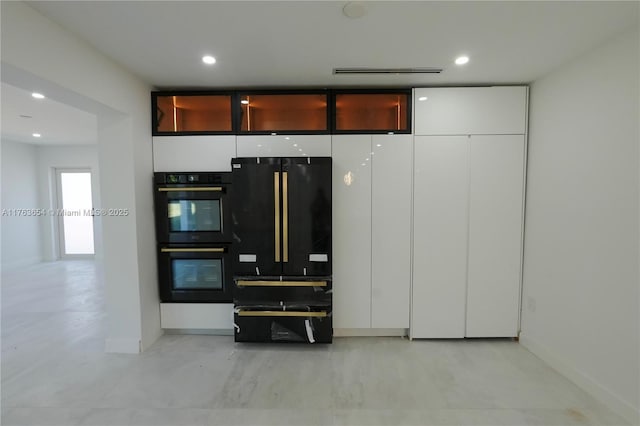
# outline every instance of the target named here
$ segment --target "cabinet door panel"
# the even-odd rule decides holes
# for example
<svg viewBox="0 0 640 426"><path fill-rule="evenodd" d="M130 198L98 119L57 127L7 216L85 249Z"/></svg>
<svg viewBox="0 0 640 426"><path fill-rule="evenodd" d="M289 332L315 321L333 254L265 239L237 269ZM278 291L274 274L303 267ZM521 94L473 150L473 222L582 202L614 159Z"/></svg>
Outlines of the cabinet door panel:
<svg viewBox="0 0 640 426"><path fill-rule="evenodd" d="M466 336L471 337L512 337L517 335L520 291L520 276L522 237L523 180L524 172L524 136L472 136L470 146L470 214L469 237L469 267Z"/></svg>
<svg viewBox="0 0 640 426"><path fill-rule="evenodd" d="M334 295L333 300L334 328L369 328L371 324L371 165L365 159L370 157L371 135L346 135L333 137L332 147L333 155L333 269Z"/></svg>
<svg viewBox="0 0 640 426"><path fill-rule="evenodd" d="M459 88L423 88L415 89L415 135L458 135L481 134L525 134L526 106L527 87L463 87Z"/></svg>
<svg viewBox="0 0 640 426"><path fill-rule="evenodd" d="M331 156L331 135L247 135L237 137L237 153L238 157L291 157L314 156Z"/></svg>
<svg viewBox="0 0 640 426"><path fill-rule="evenodd" d="M154 172L180 172L191 171L195 172L216 171L231 171L231 159L236 156L236 136L159 136L153 137L153 148Z"/></svg>
<svg viewBox="0 0 640 426"><path fill-rule="evenodd" d="M414 338L464 338L467 264L468 190L469 185L468 166L468 136L425 136L415 138L414 177L414 229L413 278L410 335Z"/></svg>
<svg viewBox="0 0 640 426"><path fill-rule="evenodd" d="M372 139L372 211L372 328L409 328L411 242L410 240L412 161L412 135L374 135Z"/></svg>

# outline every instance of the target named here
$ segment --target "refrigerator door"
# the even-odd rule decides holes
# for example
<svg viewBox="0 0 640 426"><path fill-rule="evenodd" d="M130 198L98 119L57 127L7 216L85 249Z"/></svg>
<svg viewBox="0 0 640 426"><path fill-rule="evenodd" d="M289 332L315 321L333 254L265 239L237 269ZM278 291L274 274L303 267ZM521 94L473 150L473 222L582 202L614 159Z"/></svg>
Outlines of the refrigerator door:
<svg viewBox="0 0 640 426"><path fill-rule="evenodd" d="M283 275L292 276L328 276L332 273L331 269L332 261L331 257L332 193L332 174L330 157L294 157L282 159L282 261Z"/></svg>
<svg viewBox="0 0 640 426"><path fill-rule="evenodd" d="M233 238L233 263L235 276L277 276L282 275L282 221L281 213L282 197L282 182L280 158L233 158L232 163L232 183L235 189L233 193L232 204Z"/></svg>

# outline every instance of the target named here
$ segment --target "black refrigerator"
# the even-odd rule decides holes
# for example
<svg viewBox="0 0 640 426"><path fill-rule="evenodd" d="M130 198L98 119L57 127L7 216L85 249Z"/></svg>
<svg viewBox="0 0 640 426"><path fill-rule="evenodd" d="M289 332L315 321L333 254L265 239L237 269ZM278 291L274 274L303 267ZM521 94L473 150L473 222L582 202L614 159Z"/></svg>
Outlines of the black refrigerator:
<svg viewBox="0 0 640 426"><path fill-rule="evenodd" d="M232 203L233 241L232 245L234 278L233 298L234 304L235 340L239 342L279 342L330 343L332 339L332 248L331 237L332 207L332 163L330 157L279 157L257 158L253 157L232 159L232 182L234 189Z"/></svg>

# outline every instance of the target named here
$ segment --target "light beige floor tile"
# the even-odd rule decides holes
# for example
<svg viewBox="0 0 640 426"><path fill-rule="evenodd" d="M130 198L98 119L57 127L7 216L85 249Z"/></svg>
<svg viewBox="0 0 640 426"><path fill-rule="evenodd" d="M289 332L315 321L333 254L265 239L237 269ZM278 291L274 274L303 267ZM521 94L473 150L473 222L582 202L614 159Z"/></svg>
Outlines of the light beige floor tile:
<svg viewBox="0 0 640 426"><path fill-rule="evenodd" d="M149 425L451 425L594 425L619 426L627 423L512 340L429 340L411 341L401 338L336 338L331 346L236 344L231 336L164 335L142 355L104 354L105 323L103 290L92 261L46 263L2 276L2 425L128 426Z"/></svg>

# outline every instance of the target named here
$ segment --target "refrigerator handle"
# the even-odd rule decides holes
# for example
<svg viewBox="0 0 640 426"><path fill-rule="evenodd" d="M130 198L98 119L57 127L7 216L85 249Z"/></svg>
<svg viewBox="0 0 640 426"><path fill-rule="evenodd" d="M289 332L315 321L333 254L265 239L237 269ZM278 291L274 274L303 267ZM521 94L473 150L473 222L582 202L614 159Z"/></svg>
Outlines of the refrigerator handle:
<svg viewBox="0 0 640 426"><path fill-rule="evenodd" d="M275 262L280 262L280 172L274 172L274 205L275 221L274 225L275 233L274 237L275 241Z"/></svg>
<svg viewBox="0 0 640 426"><path fill-rule="evenodd" d="M283 172L283 180L282 184L283 188L283 247L283 262L288 262L288 253L289 249L288 240L288 172Z"/></svg>

